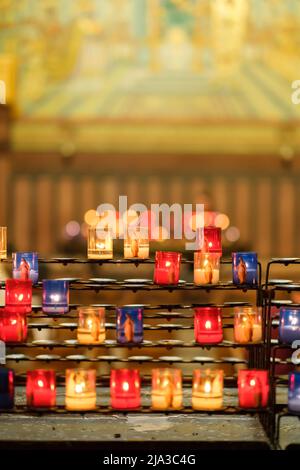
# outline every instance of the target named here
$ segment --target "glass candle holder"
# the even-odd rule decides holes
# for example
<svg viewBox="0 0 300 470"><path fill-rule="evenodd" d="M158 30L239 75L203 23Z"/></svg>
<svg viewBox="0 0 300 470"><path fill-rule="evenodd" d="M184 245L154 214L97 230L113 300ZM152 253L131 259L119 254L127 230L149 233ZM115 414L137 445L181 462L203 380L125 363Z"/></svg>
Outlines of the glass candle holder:
<svg viewBox="0 0 300 470"><path fill-rule="evenodd" d="M181 409L183 400L182 387L182 372L180 369L160 368L162 369L156 368L158 369L152 369L152 408L158 410L177 409Z"/></svg>
<svg viewBox="0 0 300 470"><path fill-rule="evenodd" d="M234 339L236 343L244 344L253 343L259 343L262 339L262 321L261 308L253 307L236 307L234 310Z"/></svg>
<svg viewBox="0 0 300 470"><path fill-rule="evenodd" d="M105 326L105 308L101 307L80 307L78 310L78 320L77 339L79 343L84 344L100 344L104 342L106 337Z"/></svg>
<svg viewBox="0 0 300 470"><path fill-rule="evenodd" d="M13 278L24 281L31 280L34 285L38 282L38 253L34 252L17 252L12 254L13 266Z"/></svg>
<svg viewBox="0 0 300 470"><path fill-rule="evenodd" d="M127 259L136 258L141 259L145 259L149 258L149 240L147 231L142 229L137 229L135 230L131 230L131 232L127 234L126 238L124 240L124 258Z"/></svg>
<svg viewBox="0 0 300 470"><path fill-rule="evenodd" d="M31 408L50 408L56 406L56 379L54 370L49 370L37 369L39 370L28 371L27 374L26 388L27 406Z"/></svg>
<svg viewBox="0 0 300 470"><path fill-rule="evenodd" d="M6 259L7 257L7 227L0 227L0 259Z"/></svg>
<svg viewBox="0 0 300 470"><path fill-rule="evenodd" d="M289 374L289 379L288 400L288 408L291 413L296 414L300 414L300 372L293 372Z"/></svg>
<svg viewBox="0 0 300 470"><path fill-rule="evenodd" d="M143 340L143 308L139 306L132 306L128 305L116 309L116 314L117 318L116 323L116 329L117 339L118 343L126 344L127 343L141 343Z"/></svg>
<svg viewBox="0 0 300 470"><path fill-rule="evenodd" d="M22 343L26 341L27 335L27 320L25 311L20 313L7 311L6 309L1 309L0 314L0 339L6 343Z"/></svg>
<svg viewBox="0 0 300 470"><path fill-rule="evenodd" d="M88 259L113 259L113 242L112 235L110 231L106 231L100 230L95 227L90 227L88 230Z"/></svg>
<svg viewBox="0 0 300 470"><path fill-rule="evenodd" d="M266 407L268 403L269 393L269 382L268 371L264 370L239 370L238 373L238 390L239 406L242 408L259 408Z"/></svg>
<svg viewBox="0 0 300 470"><path fill-rule="evenodd" d="M69 285L68 281L62 280L43 280L43 297L42 308L43 312L50 314L58 314L67 313L69 309Z"/></svg>
<svg viewBox="0 0 300 470"><path fill-rule="evenodd" d="M0 368L0 409L12 409L14 406L14 372L12 369L4 368Z"/></svg>
<svg viewBox="0 0 300 470"><path fill-rule="evenodd" d="M222 255L222 243L221 228L213 226L207 226L199 229L200 233L199 238L200 243L199 248L200 251L205 254L210 253L214 253Z"/></svg>
<svg viewBox="0 0 300 470"><path fill-rule="evenodd" d="M220 264L220 255L213 253L202 253L199 251L194 252L194 284L199 285L216 284L219 282Z"/></svg>
<svg viewBox="0 0 300 470"><path fill-rule="evenodd" d="M204 371L203 370L195 369L193 375L192 402L193 409L198 410L217 410L222 408L223 404L223 370L212 370L208 369Z"/></svg>
<svg viewBox="0 0 300 470"><path fill-rule="evenodd" d="M157 251L155 255L154 283L162 285L175 285L179 283L180 266L182 257L181 253L171 252L165 252Z"/></svg>
<svg viewBox="0 0 300 470"><path fill-rule="evenodd" d="M96 370L68 369L66 371L66 395L65 399L66 409L75 411L76 410L81 411L92 410L96 408Z"/></svg>
<svg viewBox="0 0 300 470"><path fill-rule="evenodd" d="M7 311L12 311L19 312L21 308L24 312L30 313L32 309L32 280L24 281L20 280L8 279L6 280L5 295L5 305Z"/></svg>
<svg viewBox="0 0 300 470"><path fill-rule="evenodd" d="M136 369L131 370L125 369L121 369L117 370L111 370L110 381L111 404L112 408L117 409L134 409L140 407L141 402L140 397L140 391L141 387L139 371Z"/></svg>
<svg viewBox="0 0 300 470"><path fill-rule="evenodd" d="M222 342L223 338L222 319L222 313L221 308L215 307L198 307L194 309L194 326L195 342L203 344L216 344Z"/></svg>
<svg viewBox="0 0 300 470"><path fill-rule="evenodd" d="M257 261L257 254L252 252L236 252L232 254L233 283L237 285L244 285L253 286L257 285L258 276L257 273L258 262Z"/></svg>
<svg viewBox="0 0 300 470"><path fill-rule="evenodd" d="M279 339L281 343L292 344L296 340L300 340L300 308L290 307L280 307L279 331Z"/></svg>

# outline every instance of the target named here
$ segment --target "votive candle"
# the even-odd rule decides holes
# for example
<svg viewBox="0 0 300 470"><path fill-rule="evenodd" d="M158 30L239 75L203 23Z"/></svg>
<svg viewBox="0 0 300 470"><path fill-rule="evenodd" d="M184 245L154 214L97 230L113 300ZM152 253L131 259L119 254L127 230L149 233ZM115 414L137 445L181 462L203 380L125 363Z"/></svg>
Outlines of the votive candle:
<svg viewBox="0 0 300 470"><path fill-rule="evenodd" d="M5 286L5 306L7 311L11 311L20 312L20 309L24 310L25 312L30 313L32 309L32 281L30 280L24 281L20 280L8 279Z"/></svg>
<svg viewBox="0 0 300 470"><path fill-rule="evenodd" d="M181 409L183 400L182 387L182 372L180 369L160 368L152 369L152 408L158 410L177 409Z"/></svg>
<svg viewBox="0 0 300 470"><path fill-rule="evenodd" d="M292 307L280 307L279 331L279 339L281 343L290 344L297 340L300 340L300 308Z"/></svg>
<svg viewBox="0 0 300 470"><path fill-rule="evenodd" d="M27 318L25 312L10 312L5 309L1 309L0 314L0 339L6 343L22 343L26 341L27 335Z"/></svg>
<svg viewBox="0 0 300 470"><path fill-rule="evenodd" d="M127 343L141 343L143 340L143 308L139 306L132 306L128 305L116 309L116 314L117 318L116 325L116 329L117 339L118 343L126 344Z"/></svg>
<svg viewBox="0 0 300 470"><path fill-rule="evenodd" d="M6 259L7 257L7 227L0 227L0 259Z"/></svg>
<svg viewBox="0 0 300 470"><path fill-rule="evenodd" d="M65 402L67 410L78 411L83 411L92 410L96 408L96 370L70 369L66 369L66 393Z"/></svg>
<svg viewBox="0 0 300 470"><path fill-rule="evenodd" d="M195 369L193 375L192 403L193 409L198 410L217 410L223 407L223 376L224 375L222 370L211 370L209 369L205 370Z"/></svg>
<svg viewBox="0 0 300 470"><path fill-rule="evenodd" d="M113 241L111 232L98 229L95 227L90 227L88 230L88 259L113 259Z"/></svg>
<svg viewBox="0 0 300 470"><path fill-rule="evenodd" d="M269 391L269 380L268 371L264 370L238 370L238 388L239 406L242 408L261 408L266 407L268 403Z"/></svg>
<svg viewBox="0 0 300 470"><path fill-rule="evenodd" d="M289 379L288 400L288 408L291 413L296 414L300 414L300 373L299 371L297 372L291 372L289 375Z"/></svg>
<svg viewBox="0 0 300 470"><path fill-rule="evenodd" d="M140 407L141 402L140 397L140 391L141 387L139 371L136 369L128 370L130 369L120 369L116 370L111 370L110 381L111 404L112 408L117 409L134 409Z"/></svg>
<svg viewBox="0 0 300 470"><path fill-rule="evenodd" d="M18 279L23 281L32 280L32 283L35 284L38 282L38 253L34 252L16 252L12 254L13 264L13 278Z"/></svg>
<svg viewBox="0 0 300 470"><path fill-rule="evenodd" d="M7 368L0 368L0 409L12 409L14 406L14 370Z"/></svg>
<svg viewBox="0 0 300 470"><path fill-rule="evenodd" d="M221 308L217 307L198 307L194 309L194 326L195 342L203 344L216 344L222 342L223 338L222 319L222 313Z"/></svg>
<svg viewBox="0 0 300 470"><path fill-rule="evenodd" d="M175 285L179 283L180 266L182 257L181 253L173 252L167 252L157 251L155 255L154 283L162 285Z"/></svg>
<svg viewBox="0 0 300 470"><path fill-rule="evenodd" d="M51 370L37 369L38 370L28 371L27 373L26 392L27 402L27 406L31 408L50 408L56 406L56 382L55 371Z"/></svg>
<svg viewBox="0 0 300 470"><path fill-rule="evenodd" d="M258 262L257 259L257 254L253 252L236 252L232 254L233 283L237 285L242 285L253 286L257 285L258 276L257 273Z"/></svg>
<svg viewBox="0 0 300 470"><path fill-rule="evenodd" d="M220 255L213 253L202 253L199 251L194 252L194 284L199 285L216 284L219 282L220 264Z"/></svg>
<svg viewBox="0 0 300 470"><path fill-rule="evenodd" d="M234 311L234 338L236 343L244 344L253 343L259 343L262 339L262 321L261 308L257 307L236 307Z"/></svg>
<svg viewBox="0 0 300 470"><path fill-rule="evenodd" d="M105 328L105 308L101 307L91 307L87 306L78 308L78 318L77 339L79 343L84 344L100 344L104 342L106 337Z"/></svg>
<svg viewBox="0 0 300 470"><path fill-rule="evenodd" d="M69 282L64 280L43 280L43 299L42 308L43 312L50 314L62 314L68 312L69 308Z"/></svg>
<svg viewBox="0 0 300 470"><path fill-rule="evenodd" d="M135 258L140 259L145 259L149 258L149 240L148 235L146 230L141 229L138 228L134 230L132 228L124 239L124 258L127 259Z"/></svg>

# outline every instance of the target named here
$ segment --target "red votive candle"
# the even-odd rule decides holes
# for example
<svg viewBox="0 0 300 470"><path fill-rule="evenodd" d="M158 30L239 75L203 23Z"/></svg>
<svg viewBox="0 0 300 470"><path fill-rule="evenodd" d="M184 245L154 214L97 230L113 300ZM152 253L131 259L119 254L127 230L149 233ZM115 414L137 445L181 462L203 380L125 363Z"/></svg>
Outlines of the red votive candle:
<svg viewBox="0 0 300 470"><path fill-rule="evenodd" d="M194 328L195 340L197 343L208 344L214 344L222 342L223 338L221 308L215 307L198 307L194 309Z"/></svg>
<svg viewBox="0 0 300 470"><path fill-rule="evenodd" d="M25 280L27 281L12 279L6 280L5 297L5 303L7 311L16 312L20 311L20 308L23 308L25 312L30 313L32 309L32 280Z"/></svg>
<svg viewBox="0 0 300 470"><path fill-rule="evenodd" d="M266 407L268 403L269 391L269 382L268 371L264 370L240 370L238 373L238 388L239 406L243 408L257 408Z"/></svg>
<svg viewBox="0 0 300 470"><path fill-rule="evenodd" d="M28 407L35 408L50 408L55 406L56 402L56 385L55 370L47 370L40 369L32 371L28 371L27 373L26 394Z"/></svg>
<svg viewBox="0 0 300 470"><path fill-rule="evenodd" d="M181 253L173 252L165 252L157 251L155 255L154 283L162 285L171 285L178 284L179 280L180 269L180 265L182 256Z"/></svg>
<svg viewBox="0 0 300 470"><path fill-rule="evenodd" d="M222 256L222 248L221 231L220 227L211 226L207 226L199 230L201 231L199 238L200 245L199 246L199 250L203 253L216 253Z"/></svg>
<svg viewBox="0 0 300 470"><path fill-rule="evenodd" d="M0 309L0 339L6 343L15 343L22 342L26 341L27 335L27 322L26 313L22 310L18 313L9 311L5 308L6 309Z"/></svg>
<svg viewBox="0 0 300 470"><path fill-rule="evenodd" d="M111 405L113 409L134 409L140 407L141 402L140 399L140 391L141 385L139 371L136 369L132 370L124 369L117 370L111 370L110 381Z"/></svg>

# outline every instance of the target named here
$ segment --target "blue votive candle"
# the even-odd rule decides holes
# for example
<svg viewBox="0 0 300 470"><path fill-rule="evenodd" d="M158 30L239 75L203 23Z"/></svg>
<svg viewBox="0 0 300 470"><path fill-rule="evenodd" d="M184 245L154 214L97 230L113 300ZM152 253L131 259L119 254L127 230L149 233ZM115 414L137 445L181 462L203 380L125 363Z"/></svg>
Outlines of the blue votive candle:
<svg viewBox="0 0 300 470"><path fill-rule="evenodd" d="M69 285L68 281L62 280L43 280L43 299L42 308L45 313L54 314L60 314L68 312L69 308Z"/></svg>
<svg viewBox="0 0 300 470"><path fill-rule="evenodd" d="M258 267L257 258L257 254L253 252L236 252L232 254L232 263L233 279L233 283L237 285L244 285L253 286L257 285L257 265Z"/></svg>
<svg viewBox="0 0 300 470"><path fill-rule="evenodd" d="M117 319L117 327L116 331L117 335L117 341L122 344L131 343L141 343L143 340L143 309L141 306L127 305L116 309Z"/></svg>
<svg viewBox="0 0 300 470"><path fill-rule="evenodd" d="M3 409L10 409L14 407L14 372L12 369L4 368L0 368L0 408Z"/></svg>
<svg viewBox="0 0 300 470"><path fill-rule="evenodd" d="M34 252L17 252L12 254L13 264L13 278L21 280L32 280L32 283L35 284L38 282L38 253Z"/></svg>
<svg viewBox="0 0 300 470"><path fill-rule="evenodd" d="M288 401L288 408L291 413L300 414L300 372L293 372L289 374L289 380Z"/></svg>
<svg viewBox="0 0 300 470"><path fill-rule="evenodd" d="M296 340L300 340L300 308L290 307L280 307L279 334L279 339L281 343L288 344L292 344Z"/></svg>

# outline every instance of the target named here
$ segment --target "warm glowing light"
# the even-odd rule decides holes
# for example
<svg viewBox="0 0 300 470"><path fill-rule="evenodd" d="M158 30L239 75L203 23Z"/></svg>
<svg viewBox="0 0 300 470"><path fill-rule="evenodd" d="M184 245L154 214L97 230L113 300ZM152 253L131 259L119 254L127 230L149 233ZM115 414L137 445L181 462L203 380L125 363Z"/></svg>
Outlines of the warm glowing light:
<svg viewBox="0 0 300 470"><path fill-rule="evenodd" d="M229 217L225 214L220 213L220 214L217 215L215 219L215 226L219 227L223 230L225 230L229 227L230 221Z"/></svg>
<svg viewBox="0 0 300 470"><path fill-rule="evenodd" d="M228 241L234 243L232 242L236 242L240 237L240 231L237 227L231 226L226 230L225 235Z"/></svg>
<svg viewBox="0 0 300 470"><path fill-rule="evenodd" d="M16 325L17 324L17 320L16 319L12 319L11 321L11 325Z"/></svg>
<svg viewBox="0 0 300 470"><path fill-rule="evenodd" d="M253 387L256 385L256 380L255 379L251 379L250 382L250 386Z"/></svg>
<svg viewBox="0 0 300 470"><path fill-rule="evenodd" d="M82 393L84 390L85 386L84 382L80 382L82 383L75 384L75 392L78 393Z"/></svg>
<svg viewBox="0 0 300 470"><path fill-rule="evenodd" d="M211 329L212 325L211 321L209 320L208 319L205 323L205 328L207 329Z"/></svg>
<svg viewBox="0 0 300 470"><path fill-rule="evenodd" d="M60 298L60 295L58 294L54 294L50 295L50 297L53 302L59 302Z"/></svg>
<svg viewBox="0 0 300 470"><path fill-rule="evenodd" d="M123 389L126 393L129 389L129 383L128 382L124 382L122 386Z"/></svg>
<svg viewBox="0 0 300 470"><path fill-rule="evenodd" d="M207 380L206 382L205 380L204 389L205 393L210 393L211 391L211 384L209 380Z"/></svg>
<svg viewBox="0 0 300 470"><path fill-rule="evenodd" d="M96 226L99 221L99 216L96 210L92 209L91 209L87 211L86 211L84 216L84 220L86 224L92 226Z"/></svg>
<svg viewBox="0 0 300 470"><path fill-rule="evenodd" d="M44 386L44 384L43 380L39 379L37 382L38 386L41 388L45 387Z"/></svg>
<svg viewBox="0 0 300 470"><path fill-rule="evenodd" d="M171 262L170 261L166 261L165 265L166 267L170 267L171 266Z"/></svg>
<svg viewBox="0 0 300 470"><path fill-rule="evenodd" d="M6 83L2 80L0 80L0 104L1 104L5 105L6 103Z"/></svg>
<svg viewBox="0 0 300 470"><path fill-rule="evenodd" d="M23 294L19 294L18 299L20 301L22 301L24 299L24 295Z"/></svg>

